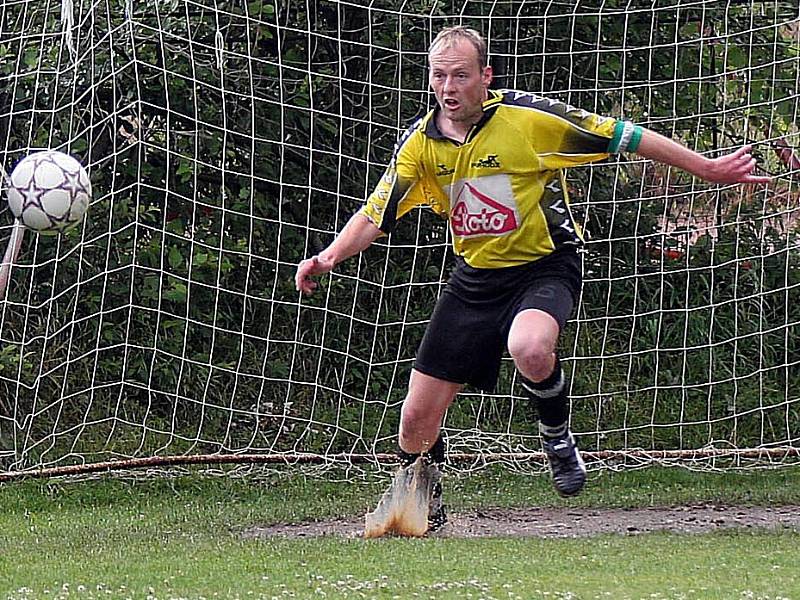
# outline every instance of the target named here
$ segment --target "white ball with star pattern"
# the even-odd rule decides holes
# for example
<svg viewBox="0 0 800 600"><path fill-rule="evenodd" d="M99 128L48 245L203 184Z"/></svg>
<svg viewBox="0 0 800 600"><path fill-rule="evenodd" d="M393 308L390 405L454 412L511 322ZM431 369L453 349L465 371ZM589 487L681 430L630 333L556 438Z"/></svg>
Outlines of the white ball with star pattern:
<svg viewBox="0 0 800 600"><path fill-rule="evenodd" d="M39 232L48 233L63 232L81 221L88 208L91 197L91 184L85 169L74 157L58 151L48 150L30 154L18 162L9 178L8 200L10 210L28 228Z"/></svg>

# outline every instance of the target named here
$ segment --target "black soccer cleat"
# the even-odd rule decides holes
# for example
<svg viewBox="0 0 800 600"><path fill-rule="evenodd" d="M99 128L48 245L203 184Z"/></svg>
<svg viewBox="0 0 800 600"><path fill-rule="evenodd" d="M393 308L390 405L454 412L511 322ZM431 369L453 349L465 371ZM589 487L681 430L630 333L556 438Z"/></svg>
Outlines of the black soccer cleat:
<svg viewBox="0 0 800 600"><path fill-rule="evenodd" d="M587 477L586 468L571 433L567 431L564 436L551 439L543 438L543 448L549 463L555 489L563 497L570 497L579 494L584 487Z"/></svg>

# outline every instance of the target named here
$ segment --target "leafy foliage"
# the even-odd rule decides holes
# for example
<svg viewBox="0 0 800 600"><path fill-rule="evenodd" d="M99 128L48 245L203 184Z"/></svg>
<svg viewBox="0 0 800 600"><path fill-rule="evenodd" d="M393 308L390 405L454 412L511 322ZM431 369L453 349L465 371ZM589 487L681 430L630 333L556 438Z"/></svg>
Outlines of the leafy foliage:
<svg viewBox="0 0 800 600"><path fill-rule="evenodd" d="M28 238L3 307L0 332L0 465L17 468L122 455L253 450L356 451L391 448L409 368L448 264L447 225L427 212L411 213L392 237L340 267L316 297L300 302L291 281L296 263L329 242L371 190L405 125L432 107L426 88L425 48L437 29L456 20L478 27L489 37L498 86L530 89L603 114L631 118L704 151L796 134L798 40L788 25L797 13L791 2L764 3L757 16L748 2L685 7L674 2L632 11L622 0L572 4L406 1L401 13L379 3L154 0L146 4L109 0L105 3L76 2L75 59L62 43L59 7L33 3L8 4L0 14L2 30L15 33L0 42L0 130L7 165L35 147L55 147L79 156L91 170L95 196L86 225L55 242ZM781 181L763 191L714 190L696 207L696 183L624 160L572 173L574 206L587 225L586 282L581 309L562 344L574 368L575 430L596 433L597 447L694 447L717 440L746 447L797 439L796 404L800 273L795 231L778 229L765 215L796 213L796 188ZM532 415L513 401L513 370L506 368L496 397L469 398L452 408L447 422L452 431L527 432ZM715 214L719 226L671 260L661 222L675 204ZM777 158L762 156L768 168L780 168Z"/></svg>

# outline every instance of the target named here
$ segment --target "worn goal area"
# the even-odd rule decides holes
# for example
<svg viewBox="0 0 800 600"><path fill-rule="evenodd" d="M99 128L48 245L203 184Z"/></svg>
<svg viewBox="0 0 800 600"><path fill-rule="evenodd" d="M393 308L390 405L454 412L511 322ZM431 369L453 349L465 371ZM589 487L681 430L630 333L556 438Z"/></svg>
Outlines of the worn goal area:
<svg viewBox="0 0 800 600"><path fill-rule="evenodd" d="M763 168L776 175L772 184L757 187L713 186L631 155L569 172L573 205L586 229L582 303L564 333L560 352L571 378L572 427L593 465L637 465L666 460L706 468L784 463L800 450L800 248L798 242L800 11L796 1L472 1L98 0L9 0L0 6L0 163L6 171L33 149L54 148L76 155L90 171L95 196L84 224L61 237L26 235L0 305L0 478L49 469L185 462L277 461L349 464L380 461L393 450L400 409L415 350L450 266L447 225L426 210L414 211L402 220L397 232L336 269L313 298L300 298L291 281L298 261L325 246L374 187L401 131L434 104L427 86L426 47L441 26L460 23L476 27L488 38L497 87L525 90L610 116L631 119L711 156L751 142ZM539 469L535 416L523 400L508 362L493 395L466 389L446 416L445 428L461 469L502 460L514 468ZM0 210L0 241L12 242L12 217L3 198Z"/></svg>

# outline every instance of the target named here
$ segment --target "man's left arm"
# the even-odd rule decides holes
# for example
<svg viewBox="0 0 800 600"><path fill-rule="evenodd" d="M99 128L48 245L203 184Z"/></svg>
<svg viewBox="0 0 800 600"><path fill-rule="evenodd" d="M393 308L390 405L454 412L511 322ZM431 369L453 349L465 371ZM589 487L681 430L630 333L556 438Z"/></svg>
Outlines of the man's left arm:
<svg viewBox="0 0 800 600"><path fill-rule="evenodd" d="M643 157L662 163L680 168L704 180L720 184L746 183L750 184L770 182L771 177L754 175L753 171L756 166L756 159L751 155L751 146L745 146L734 152L715 159L711 159L689 149L673 140L647 129L643 129L640 143L635 152Z"/></svg>

